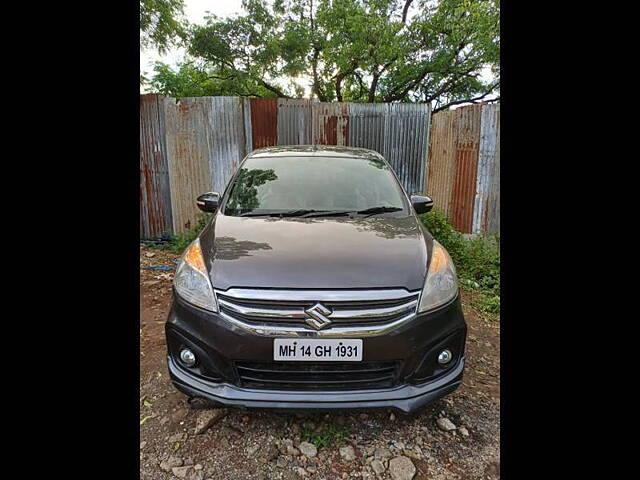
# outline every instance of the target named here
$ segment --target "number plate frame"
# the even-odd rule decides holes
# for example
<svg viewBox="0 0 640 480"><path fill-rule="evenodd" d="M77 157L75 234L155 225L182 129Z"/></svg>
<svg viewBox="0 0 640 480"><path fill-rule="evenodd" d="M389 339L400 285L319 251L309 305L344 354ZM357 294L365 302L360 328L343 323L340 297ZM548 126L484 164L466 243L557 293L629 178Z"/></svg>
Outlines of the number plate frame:
<svg viewBox="0 0 640 480"><path fill-rule="evenodd" d="M286 339L274 339L273 356L273 361L292 361L333 362L362 362L363 344L362 339L314 339L288 338Z"/></svg>

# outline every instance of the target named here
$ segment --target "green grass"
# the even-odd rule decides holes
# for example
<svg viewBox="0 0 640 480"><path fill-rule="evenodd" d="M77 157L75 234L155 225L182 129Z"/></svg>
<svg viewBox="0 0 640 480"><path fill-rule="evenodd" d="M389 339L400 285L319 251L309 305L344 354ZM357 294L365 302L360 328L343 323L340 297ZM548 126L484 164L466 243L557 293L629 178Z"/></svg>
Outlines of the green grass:
<svg viewBox="0 0 640 480"><path fill-rule="evenodd" d="M500 263L499 236L480 236L470 239L466 239L449 223L444 215L436 211L421 215L421 220L433 235L447 250L451 256L456 267L460 283L464 287L474 290L478 294L474 296L473 307L493 320L499 320L500 302Z"/></svg>
<svg viewBox="0 0 640 480"><path fill-rule="evenodd" d="M322 427L320 431L316 431L308 428L303 429L302 436L303 440L315 445L318 449L335 444L340 444L348 438L349 432L347 427L334 424L329 424Z"/></svg>
<svg viewBox="0 0 640 480"><path fill-rule="evenodd" d="M150 244L149 247L169 251L176 254L182 254L188 245L199 235L206 225L209 219L211 214L204 213L199 215L198 220L196 225L183 234L175 235L170 235L170 241L165 243L160 243Z"/></svg>

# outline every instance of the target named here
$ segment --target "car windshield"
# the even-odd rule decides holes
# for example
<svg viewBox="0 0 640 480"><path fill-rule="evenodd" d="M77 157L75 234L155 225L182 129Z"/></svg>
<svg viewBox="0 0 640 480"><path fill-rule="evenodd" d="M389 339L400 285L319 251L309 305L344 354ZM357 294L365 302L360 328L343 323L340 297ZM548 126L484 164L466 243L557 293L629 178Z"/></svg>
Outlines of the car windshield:
<svg viewBox="0 0 640 480"><path fill-rule="evenodd" d="M224 214L232 216L274 215L309 216L336 215L357 212L368 215L395 212L406 212L401 189L390 169L383 161L374 159L338 157L256 157L247 159L236 177L225 206Z"/></svg>

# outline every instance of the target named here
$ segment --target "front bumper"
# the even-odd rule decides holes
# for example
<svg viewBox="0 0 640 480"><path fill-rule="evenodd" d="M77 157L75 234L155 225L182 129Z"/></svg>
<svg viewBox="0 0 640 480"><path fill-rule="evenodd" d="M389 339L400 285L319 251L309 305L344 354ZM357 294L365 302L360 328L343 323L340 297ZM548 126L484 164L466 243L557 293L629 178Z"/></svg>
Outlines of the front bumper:
<svg viewBox="0 0 640 480"><path fill-rule="evenodd" d="M224 405L263 408L287 409L323 409L395 408L407 414L457 389L461 384L464 366L464 359L460 359L456 366L445 375L431 382L416 386L404 385L390 389L331 392L294 392L279 390L264 390L246 389L223 383L215 383L187 374L169 355L168 362L170 374L175 387L190 397L201 397Z"/></svg>
<svg viewBox="0 0 640 480"><path fill-rule="evenodd" d="M461 383L464 367L464 348L466 329L459 298L436 311L418 315L414 320L384 335L363 338L363 362L397 362L399 366L395 383L393 387L352 390L305 390L249 388L242 384L235 366L236 362L273 362L273 337L251 334L230 324L217 314L206 312L186 303L174 294L174 301L166 326L169 374L176 388L191 397L202 397L225 405L262 408L301 409L393 408L409 413L455 390ZM193 350L199 360L197 367L190 370L178 361L178 351L185 346ZM446 367L439 366L435 358L444 347L454 352L454 360Z"/></svg>

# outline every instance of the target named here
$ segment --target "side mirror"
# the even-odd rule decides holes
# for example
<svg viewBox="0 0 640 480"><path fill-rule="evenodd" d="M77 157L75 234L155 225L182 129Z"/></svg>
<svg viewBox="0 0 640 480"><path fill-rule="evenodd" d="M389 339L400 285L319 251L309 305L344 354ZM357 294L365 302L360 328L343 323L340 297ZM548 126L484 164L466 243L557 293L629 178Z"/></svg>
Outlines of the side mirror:
<svg viewBox="0 0 640 480"><path fill-rule="evenodd" d="M433 201L430 197L426 196L416 195L411 195L411 202L414 209L418 214L426 213L432 210L433 206Z"/></svg>
<svg viewBox="0 0 640 480"><path fill-rule="evenodd" d="M211 213L215 212L219 205L220 199L220 194L216 192L208 192L197 197L197 201L196 202L199 209L205 212L209 212Z"/></svg>

